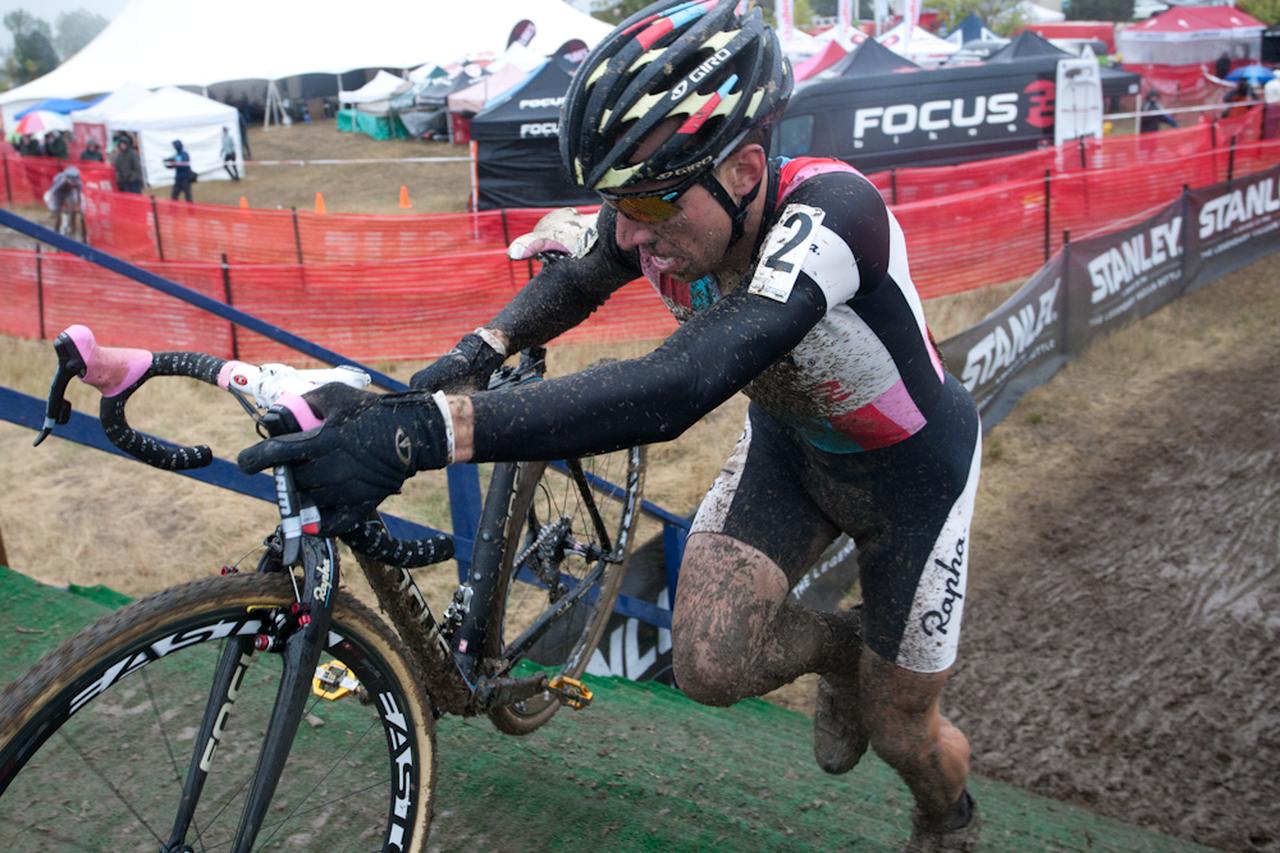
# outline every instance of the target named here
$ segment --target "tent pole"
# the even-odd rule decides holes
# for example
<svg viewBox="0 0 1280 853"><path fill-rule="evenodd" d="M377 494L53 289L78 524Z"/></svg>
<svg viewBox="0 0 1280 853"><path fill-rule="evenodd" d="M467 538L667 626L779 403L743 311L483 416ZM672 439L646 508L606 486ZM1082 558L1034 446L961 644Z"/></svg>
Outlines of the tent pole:
<svg viewBox="0 0 1280 853"><path fill-rule="evenodd" d="M471 186L472 192L471 196L473 213L478 212L478 158L477 143L473 138L470 142L470 156L471 160L470 169Z"/></svg>

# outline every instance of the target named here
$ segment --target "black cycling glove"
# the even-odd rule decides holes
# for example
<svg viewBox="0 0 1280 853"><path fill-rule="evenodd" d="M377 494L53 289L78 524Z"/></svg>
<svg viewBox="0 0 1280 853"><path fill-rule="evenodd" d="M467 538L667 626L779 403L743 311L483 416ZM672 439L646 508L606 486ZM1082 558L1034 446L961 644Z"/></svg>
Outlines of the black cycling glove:
<svg viewBox="0 0 1280 853"><path fill-rule="evenodd" d="M240 452L238 459L240 469L250 474L283 464L291 465L301 498L313 502L321 512L321 534L334 535L347 532L363 522L386 497L399 492L404 481L418 471L444 467L451 459L451 425L434 396L420 391L378 395L333 382L302 395L325 424L314 430L267 439Z"/></svg>
<svg viewBox="0 0 1280 853"><path fill-rule="evenodd" d="M506 354L496 349L479 334L471 333L463 337L453 349L443 355L436 361L413 375L409 383L416 389L448 392L486 390L490 376L505 360Z"/></svg>

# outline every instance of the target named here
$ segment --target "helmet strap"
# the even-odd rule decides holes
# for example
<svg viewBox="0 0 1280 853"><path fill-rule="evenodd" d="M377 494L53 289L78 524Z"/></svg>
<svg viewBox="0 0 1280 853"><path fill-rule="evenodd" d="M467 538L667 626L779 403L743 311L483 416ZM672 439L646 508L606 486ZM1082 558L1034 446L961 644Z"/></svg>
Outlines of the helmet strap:
<svg viewBox="0 0 1280 853"><path fill-rule="evenodd" d="M732 198L716 178L712 170L708 170L701 177L699 182L720 205L729 216L731 221L732 227L731 235L728 246L733 246L743 235L746 217L750 205L758 194L761 182L757 183L742 199L740 203L735 203Z"/></svg>

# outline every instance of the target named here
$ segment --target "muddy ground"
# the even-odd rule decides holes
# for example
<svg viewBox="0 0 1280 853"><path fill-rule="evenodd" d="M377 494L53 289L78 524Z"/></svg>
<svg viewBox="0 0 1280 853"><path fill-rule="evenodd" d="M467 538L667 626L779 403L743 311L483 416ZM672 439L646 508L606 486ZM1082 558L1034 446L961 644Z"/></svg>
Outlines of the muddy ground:
<svg viewBox="0 0 1280 853"><path fill-rule="evenodd" d="M1174 306L1097 348L1027 399L994 434L997 454L986 467L1004 481L997 502L988 490L988 515L1020 523L996 525L980 517L960 665L947 699L950 714L970 735L975 748L974 770L1135 823L1229 850L1280 850L1280 570L1280 408L1276 403L1280 346L1276 264L1263 262ZM1018 464L1018 476L1004 476L1010 462Z"/></svg>

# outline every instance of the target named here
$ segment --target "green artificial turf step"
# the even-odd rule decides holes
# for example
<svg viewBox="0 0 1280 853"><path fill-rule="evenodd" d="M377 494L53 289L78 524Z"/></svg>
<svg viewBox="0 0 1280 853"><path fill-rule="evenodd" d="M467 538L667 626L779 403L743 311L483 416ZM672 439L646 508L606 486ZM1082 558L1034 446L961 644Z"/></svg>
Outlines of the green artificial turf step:
<svg viewBox="0 0 1280 853"><path fill-rule="evenodd" d="M900 850L907 838L911 797L889 767L869 755L849 774L833 778L819 770L811 756L810 721L804 715L755 699L724 708L700 706L673 689L657 683L587 677L596 700L582 712L561 711L546 727L524 738L501 735L484 719L445 718L438 721L438 793L430 847L443 851L489 849L578 851L583 850ZM1176 851L1205 849L977 776L969 784L984 817L984 851L1085 850L1114 851ZM64 590L48 586L0 566L0 636L9 637L9 663L0 684L18 677L43 653L127 598L106 588Z"/></svg>

